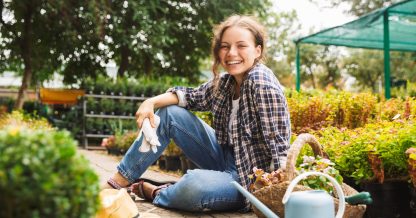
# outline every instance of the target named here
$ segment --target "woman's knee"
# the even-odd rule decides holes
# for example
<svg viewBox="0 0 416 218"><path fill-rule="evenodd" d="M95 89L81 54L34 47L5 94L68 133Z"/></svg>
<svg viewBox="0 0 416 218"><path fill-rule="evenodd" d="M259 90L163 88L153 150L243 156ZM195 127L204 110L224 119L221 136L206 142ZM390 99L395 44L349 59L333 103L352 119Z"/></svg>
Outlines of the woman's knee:
<svg viewBox="0 0 416 218"><path fill-rule="evenodd" d="M175 115L178 115L182 113L188 112L187 110L183 108L176 105L168 105L170 106L163 107L159 109L158 110L156 113L158 116Z"/></svg>

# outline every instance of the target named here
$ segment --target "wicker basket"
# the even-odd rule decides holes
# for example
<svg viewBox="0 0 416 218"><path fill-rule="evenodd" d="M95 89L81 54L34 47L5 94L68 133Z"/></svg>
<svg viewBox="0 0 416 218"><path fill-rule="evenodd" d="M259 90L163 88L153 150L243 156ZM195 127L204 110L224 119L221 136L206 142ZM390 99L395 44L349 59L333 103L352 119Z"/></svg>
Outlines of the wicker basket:
<svg viewBox="0 0 416 218"><path fill-rule="evenodd" d="M282 200L287 188L292 180L296 177L295 164L300 151L304 144L308 144L311 146L315 156L319 155L319 156L323 157L323 153L320 145L317 141L313 135L304 133L305 134L300 134L291 146L288 152L287 162L286 167L285 174L285 178L287 181L267 187L261 189L254 192L253 195L257 198L262 202L280 217L284 217L284 206ZM346 218L359 218L363 217L366 209L366 205L350 205L346 202L345 211L343 217ZM358 193L356 190L344 183L341 186L345 196L353 195ZM294 189L294 191L300 191L311 190L310 188L302 185L297 185ZM265 217L258 209L253 206L254 213L259 217ZM334 197L335 208L338 209L338 199Z"/></svg>

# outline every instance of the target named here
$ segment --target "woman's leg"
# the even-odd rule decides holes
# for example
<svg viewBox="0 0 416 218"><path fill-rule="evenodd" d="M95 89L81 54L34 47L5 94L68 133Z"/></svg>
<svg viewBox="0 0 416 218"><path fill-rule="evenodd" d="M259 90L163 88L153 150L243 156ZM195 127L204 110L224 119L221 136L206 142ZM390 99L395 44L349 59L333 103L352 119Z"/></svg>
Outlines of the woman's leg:
<svg viewBox="0 0 416 218"><path fill-rule="evenodd" d="M235 164L234 154L231 147L227 147L223 149L226 164L226 168L222 171L206 170L198 169L194 170L190 170L176 183L164 189L161 189L153 201L154 204L165 207L179 209L189 211L197 211L212 210L221 211L242 209L245 205L245 199L234 186L231 185L231 181L240 181Z"/></svg>
<svg viewBox="0 0 416 218"><path fill-rule="evenodd" d="M156 114L162 119L157 131L161 146L156 154L152 152L142 153L138 151L142 138L135 142L126 154L118 167L120 173L131 182L134 182L147 168L152 163L157 160L172 138L185 154L189 158L198 165L202 169L190 170L175 184L160 190L153 201L156 205L190 211L215 210L230 210L241 209L244 205L244 197L229 183L232 181L239 181L235 165L234 156L231 148L224 149L217 143L214 130L204 122L188 111L178 106L170 106L160 109Z"/></svg>
<svg viewBox="0 0 416 218"><path fill-rule="evenodd" d="M168 106L157 111L156 113L161 119L157 132L161 144L156 154L151 151L143 153L138 150L142 143L143 137L135 141L129 149L117 168L120 174L131 183L138 179L152 163L156 161L160 156L169 143L172 137L175 142L182 150L188 158L189 158L201 168L213 170L224 171L226 166L222 149L217 143L214 130L207 124L185 109L177 106Z"/></svg>
<svg viewBox="0 0 416 218"><path fill-rule="evenodd" d="M236 173L208 170L196 169L194 170L190 170L176 183L164 189L161 189L153 201L154 204L160 206L188 211L200 211L209 210L222 211L242 209L245 205L245 199L236 188L232 186L231 181L239 181L238 177Z"/></svg>

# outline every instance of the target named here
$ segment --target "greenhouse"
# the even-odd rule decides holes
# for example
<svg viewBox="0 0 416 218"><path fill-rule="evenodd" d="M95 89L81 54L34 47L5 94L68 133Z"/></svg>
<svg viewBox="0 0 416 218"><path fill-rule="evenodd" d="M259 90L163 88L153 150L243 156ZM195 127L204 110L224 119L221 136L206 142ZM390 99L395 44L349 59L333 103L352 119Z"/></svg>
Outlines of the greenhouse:
<svg viewBox="0 0 416 218"><path fill-rule="evenodd" d="M394 4L390 6L374 11L355 20L342 25L326 29L321 31L295 40L296 46L296 67L297 71L296 82L296 89L300 91L300 45L303 43L342 46L356 48L377 49L384 50L384 70L385 92L385 97L390 99L390 51L403 51L416 52L416 0L409 0Z"/></svg>

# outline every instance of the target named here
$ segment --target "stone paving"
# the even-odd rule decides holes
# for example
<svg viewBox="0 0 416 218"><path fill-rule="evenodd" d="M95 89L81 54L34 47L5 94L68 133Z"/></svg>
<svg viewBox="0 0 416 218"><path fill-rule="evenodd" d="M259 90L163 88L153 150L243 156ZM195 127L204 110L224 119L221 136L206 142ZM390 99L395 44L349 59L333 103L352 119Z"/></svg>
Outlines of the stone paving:
<svg viewBox="0 0 416 218"><path fill-rule="evenodd" d="M211 217L216 218L231 218L235 217L244 218L253 218L258 217L253 213L225 212L208 212L194 213L168 209L157 207L150 203L143 200L139 198L136 198L136 204L141 214L146 213L156 214L163 218L167 217L168 218L172 217L173 218L192 218L196 217L205 218ZM92 167L97 173L99 176L101 184L103 183L112 175L116 172L116 166L120 159L119 157L107 155L105 151L94 151L82 149L79 149L79 152L85 156L89 160ZM171 181L175 181L179 179L177 176L169 175L153 170L148 170L144 173L143 177L156 179L160 180Z"/></svg>

